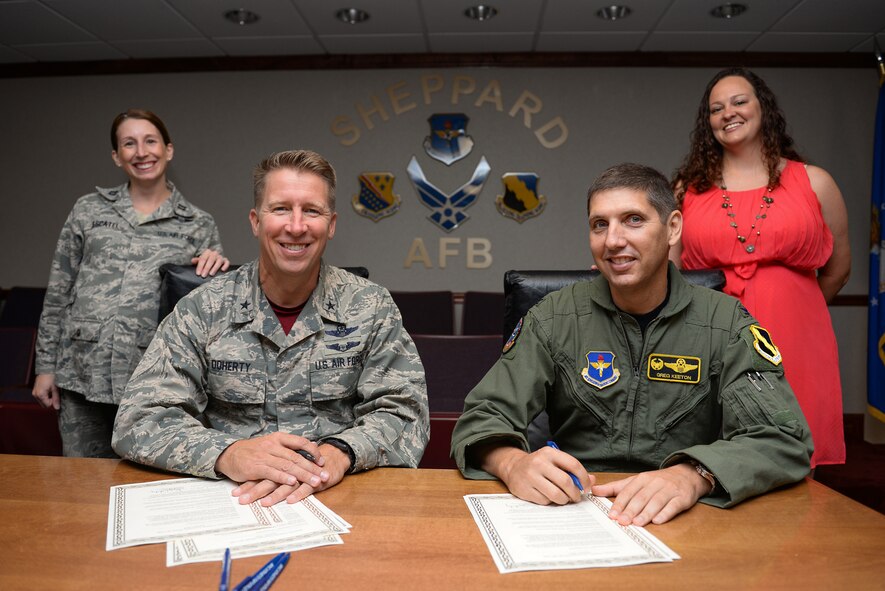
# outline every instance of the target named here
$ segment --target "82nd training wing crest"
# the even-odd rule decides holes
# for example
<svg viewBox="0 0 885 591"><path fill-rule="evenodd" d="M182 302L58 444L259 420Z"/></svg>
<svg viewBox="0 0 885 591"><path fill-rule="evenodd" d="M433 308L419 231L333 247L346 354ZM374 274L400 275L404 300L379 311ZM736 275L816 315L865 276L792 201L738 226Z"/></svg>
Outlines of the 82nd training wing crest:
<svg viewBox="0 0 885 591"><path fill-rule="evenodd" d="M388 172L364 172L358 178L360 185L360 193L352 197L352 205L357 214L368 218L375 222L392 215L398 211L401 203L400 197L392 193L392 189L395 179L394 175Z"/></svg>

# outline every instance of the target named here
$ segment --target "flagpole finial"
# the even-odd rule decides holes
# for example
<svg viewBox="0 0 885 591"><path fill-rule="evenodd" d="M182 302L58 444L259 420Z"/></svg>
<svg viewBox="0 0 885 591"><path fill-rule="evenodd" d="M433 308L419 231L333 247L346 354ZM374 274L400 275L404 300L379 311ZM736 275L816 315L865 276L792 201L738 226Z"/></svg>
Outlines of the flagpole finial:
<svg viewBox="0 0 885 591"><path fill-rule="evenodd" d="M874 53L877 61L877 65L879 73L879 85L882 86L885 82L885 57L883 57L883 53L881 48L878 43L878 41L874 36Z"/></svg>

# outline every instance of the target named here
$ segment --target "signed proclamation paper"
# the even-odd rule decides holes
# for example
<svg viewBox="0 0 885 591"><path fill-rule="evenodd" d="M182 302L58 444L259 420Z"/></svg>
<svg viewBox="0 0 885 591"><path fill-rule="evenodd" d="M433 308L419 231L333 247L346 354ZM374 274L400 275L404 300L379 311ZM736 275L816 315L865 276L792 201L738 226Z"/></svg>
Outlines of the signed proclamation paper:
<svg viewBox="0 0 885 591"><path fill-rule="evenodd" d="M640 526L620 526L606 516L612 503L607 499L586 494L583 501L562 506L543 506L521 500L509 494L481 494L464 497L500 572L505 573L525 571L621 566L653 562L669 562L680 557Z"/></svg>
<svg viewBox="0 0 885 591"><path fill-rule="evenodd" d="M161 542L184 536L270 526L267 515L258 504L240 505L231 492L237 485L229 480L213 481L196 478L184 478L110 487L106 549L110 550L137 545Z"/></svg>

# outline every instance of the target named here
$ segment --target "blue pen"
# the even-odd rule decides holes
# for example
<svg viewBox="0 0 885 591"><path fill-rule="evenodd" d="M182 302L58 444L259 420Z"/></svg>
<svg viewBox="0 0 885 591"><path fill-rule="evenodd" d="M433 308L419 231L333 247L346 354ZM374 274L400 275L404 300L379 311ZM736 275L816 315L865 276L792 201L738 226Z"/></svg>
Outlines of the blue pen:
<svg viewBox="0 0 885 591"><path fill-rule="evenodd" d="M248 576L235 587L233 591L248 591L257 590L263 578L274 571L280 561L288 560L288 553L280 553L267 562L264 566L252 575Z"/></svg>
<svg viewBox="0 0 885 591"><path fill-rule="evenodd" d="M228 547L225 551L222 566L221 580L219 586L219 591L228 591L229 585L231 562L231 555L230 550Z"/></svg>
<svg viewBox="0 0 885 591"><path fill-rule="evenodd" d="M286 554L277 564L275 568L260 581L256 591L266 591L270 588L286 565L289 559L289 554Z"/></svg>
<svg viewBox="0 0 885 591"><path fill-rule="evenodd" d="M577 476L570 472L567 472L576 486L583 494L584 490ZM556 443L551 440L547 440L547 446L558 450L560 449Z"/></svg>

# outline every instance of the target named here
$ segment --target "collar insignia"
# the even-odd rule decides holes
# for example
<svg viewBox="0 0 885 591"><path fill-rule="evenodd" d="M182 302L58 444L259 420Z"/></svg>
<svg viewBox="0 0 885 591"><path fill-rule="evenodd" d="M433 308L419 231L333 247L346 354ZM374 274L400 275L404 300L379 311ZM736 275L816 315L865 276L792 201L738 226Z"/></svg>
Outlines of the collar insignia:
<svg viewBox="0 0 885 591"><path fill-rule="evenodd" d="M335 310L336 309L336 305L330 298L326 303L324 307L327 312L331 312Z"/></svg>
<svg viewBox="0 0 885 591"><path fill-rule="evenodd" d="M244 300L240 305L242 310L246 310L248 311L250 305L251 305L249 301L248 300Z"/></svg>
<svg viewBox="0 0 885 591"><path fill-rule="evenodd" d="M587 362L587 367L581 370L581 375L585 381L600 390L617 382L620 376L620 370L614 367L614 362L616 355L609 351L590 351L586 354Z"/></svg>

